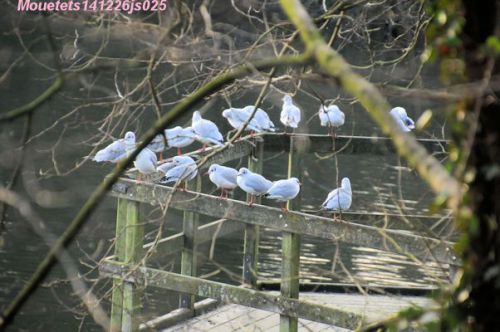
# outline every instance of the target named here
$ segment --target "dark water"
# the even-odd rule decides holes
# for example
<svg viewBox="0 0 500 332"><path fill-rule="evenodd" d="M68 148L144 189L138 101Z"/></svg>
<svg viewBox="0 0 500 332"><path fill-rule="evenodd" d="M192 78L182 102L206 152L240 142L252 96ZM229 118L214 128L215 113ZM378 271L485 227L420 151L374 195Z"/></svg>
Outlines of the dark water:
<svg viewBox="0 0 500 332"><path fill-rule="evenodd" d="M88 102L90 93L83 87L94 79L109 89L113 89L113 73L103 78L93 77L67 82L66 88L34 113L32 130L20 178L14 189L29 199L52 233L61 234L89 195L112 168L108 165L97 165L91 162L80 164L101 136L98 127L110 106L88 105L83 111L69 115L75 108ZM426 214L434 197L431 191L407 165L395 155L338 155L336 162L334 157L309 151L306 160L306 175L303 188L303 209L316 210L329 191L337 186L337 179L346 176L351 179L353 191L353 212L376 212ZM420 266L400 255L367 248L343 246L321 239L303 237L301 253L301 275L304 281L339 282L400 286L425 286L443 279L442 269L430 263ZM91 320L72 291L61 268L56 266L44 283L30 299L11 327L11 331L100 331ZM22 287L46 252L48 248L27 223L12 208L6 214L5 230L0 239L0 307L4 307ZM109 254L114 235L116 199L106 198L100 205L70 247L70 251L79 265L82 277L103 300L104 308L109 309L110 280L100 278L96 270L97 261ZM42 92L53 79L53 75L26 57L0 85L0 103L2 111L22 105ZM218 239L212 257L201 258L200 275L210 275L211 279L238 284L242 265L243 233L235 233L229 237ZM362 108L340 92L337 86L317 83L313 87L326 98L339 98L338 104L346 114L346 123L339 133L345 135L380 135L380 131ZM23 129L23 120L0 125L0 179L5 185L20 154L19 145ZM280 277L280 233L263 228L259 266L260 277L271 280ZM443 132L448 132L439 106L419 99L393 99L390 104L406 107L409 115L415 119L429 106L438 110L431 126L416 136L427 138L443 138ZM150 318L172 309L178 301L174 293L147 288L145 292L144 318ZM303 124L299 131L307 133L325 133L315 114L320 104L309 94L299 93L295 100L303 111ZM135 130L140 136L154 120L154 112L149 107L135 111L128 123L118 122L113 132L116 137L127 130ZM24 54L13 33L5 33L1 39L0 60L2 72L7 70L6 65ZM273 180L286 177L286 155L282 153L266 153L263 174ZM207 107L201 107L206 117L216 122L224 133L230 129L219 113L227 106L223 98L215 98ZM280 93L274 89L262 104L275 123L279 123ZM163 253L150 263L153 267L179 272L179 257ZM374 73L380 77L393 75L403 80L416 72L415 62L409 62L390 73ZM235 107L253 103L259 88L244 90L231 101ZM158 222L154 220L159 214L145 206L147 240L153 239ZM180 230L181 213L173 211L164 235L171 235ZM426 86L436 85L436 75L430 67L421 73L420 80ZM34 54L41 62L50 58L46 46L35 46ZM215 188L204 179L203 192L211 192ZM191 113L184 115L177 124L185 125L190 119ZM199 251L206 256L211 244L204 244ZM234 161L231 166L246 166L246 160ZM242 192L236 192L236 198L244 199ZM139 79L143 73L131 73ZM277 205L264 199L264 204ZM211 221L202 217L201 222Z"/></svg>

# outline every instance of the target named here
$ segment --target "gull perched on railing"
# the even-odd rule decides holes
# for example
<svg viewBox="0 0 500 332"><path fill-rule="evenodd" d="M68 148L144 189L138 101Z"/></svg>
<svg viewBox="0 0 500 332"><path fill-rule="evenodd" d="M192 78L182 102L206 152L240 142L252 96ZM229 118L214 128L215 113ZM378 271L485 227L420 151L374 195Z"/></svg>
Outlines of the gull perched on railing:
<svg viewBox="0 0 500 332"><path fill-rule="evenodd" d="M284 212L288 212L287 205L287 201L295 198L298 194L300 190L301 183L297 178L293 177L288 179L279 180L273 183L271 187L264 196L269 199L274 199L283 203L282 209Z"/></svg>
<svg viewBox="0 0 500 332"><path fill-rule="evenodd" d="M159 183L164 184L178 181L183 182L189 181L195 178L198 173L196 162L192 158L188 156L175 156L169 161L159 166L157 170L165 173L164 177L159 180Z"/></svg>
<svg viewBox="0 0 500 332"><path fill-rule="evenodd" d="M168 148L177 148L177 156L182 154L181 148L185 147L193 143L196 137L196 133L194 131L191 127L182 128L181 126L176 126L176 127L169 129L164 130L164 136L161 134L157 135L147 147L153 151L160 154L160 161L162 158L162 153L165 149L165 140Z"/></svg>
<svg viewBox="0 0 500 332"><path fill-rule="evenodd" d="M402 107L394 107L390 112L391 115L401 130L405 132L409 132L413 129L415 128L414 121L407 115L406 110Z"/></svg>
<svg viewBox="0 0 500 332"><path fill-rule="evenodd" d="M209 175L209 178L212 183L214 183L221 192L220 198L223 199L228 197L228 191L232 190L237 187L237 179L238 171L235 169L217 164L212 164L209 168L205 175Z"/></svg>
<svg viewBox="0 0 500 332"><path fill-rule="evenodd" d="M168 147L172 147L177 148L177 154L180 155L182 154L181 148L188 146L193 143L196 137L196 133L192 127L181 128L181 126L177 126L171 129L167 129L164 131Z"/></svg>
<svg viewBox="0 0 500 332"><path fill-rule="evenodd" d="M337 219L336 212L341 212L347 210L350 208L352 201L352 195L351 186L349 178L344 177L341 182L341 187L333 190L329 193L326 199L321 206L321 210L326 211L334 211L333 218L335 220Z"/></svg>
<svg viewBox="0 0 500 332"><path fill-rule="evenodd" d="M223 146L223 137L218 128L216 124L209 120L203 119L199 111L194 111L192 118L192 128L196 134L196 138L203 143L203 149L205 149L208 144L212 144L216 145Z"/></svg>
<svg viewBox="0 0 500 332"><path fill-rule="evenodd" d="M163 152L165 149L165 139L163 135L161 134L157 134L153 139L147 146L147 148L154 152L159 154L160 158L158 159L163 160Z"/></svg>
<svg viewBox="0 0 500 332"><path fill-rule="evenodd" d="M124 138L115 141L103 149L99 150L96 154L92 159L93 161L100 162L107 162L116 163L126 158L135 148L136 142L136 138L133 132L130 131L125 134Z"/></svg>
<svg viewBox="0 0 500 332"><path fill-rule="evenodd" d="M249 117L249 115L243 109L230 107L232 108L226 109L222 112L222 116L227 119L229 123L233 128L238 130L245 124ZM247 124L246 130L256 132L260 131L256 122L255 118L251 118L253 119Z"/></svg>
<svg viewBox="0 0 500 332"><path fill-rule="evenodd" d="M255 196L259 196L264 194L272 187L272 182L268 180L260 174L254 173L246 168L240 168L237 177L237 183L240 188L244 191L251 195L250 200L247 205L251 207L255 200Z"/></svg>
<svg viewBox="0 0 500 332"><path fill-rule="evenodd" d="M258 127L258 132L266 131L273 132L276 130L274 123L270 120L269 116L263 109L259 108L257 108L257 109L252 120L253 122L254 120L254 125L257 129ZM255 107L256 106L248 105L250 106L245 106L242 110L248 114L248 118L251 115Z"/></svg>
<svg viewBox="0 0 500 332"><path fill-rule="evenodd" d="M143 148L137 156L134 162L134 166L136 167L139 172L137 179L137 183L141 181L141 175L145 175L147 176L154 173L156 171L157 161L157 157L155 153L151 150L147 148Z"/></svg>
<svg viewBox="0 0 500 332"><path fill-rule="evenodd" d="M286 127L297 128L301 118L301 113L299 108L295 105L293 103L292 97L286 94L283 98L283 103L282 110L280 114L280 120Z"/></svg>
<svg viewBox="0 0 500 332"><path fill-rule="evenodd" d="M243 108L230 108L223 111L222 114L228 121L232 127L236 129L240 129L248 120L254 110L254 106L247 106ZM246 126L246 130L259 133L267 131L270 132L274 132L275 128L274 124L270 119L267 113L263 109L258 108L250 121Z"/></svg>
<svg viewBox="0 0 500 332"><path fill-rule="evenodd" d="M333 105L327 106L321 105L318 113L319 115L321 126L328 127L330 135L336 137L335 129L343 125L345 121L345 115L340 109L337 105Z"/></svg>

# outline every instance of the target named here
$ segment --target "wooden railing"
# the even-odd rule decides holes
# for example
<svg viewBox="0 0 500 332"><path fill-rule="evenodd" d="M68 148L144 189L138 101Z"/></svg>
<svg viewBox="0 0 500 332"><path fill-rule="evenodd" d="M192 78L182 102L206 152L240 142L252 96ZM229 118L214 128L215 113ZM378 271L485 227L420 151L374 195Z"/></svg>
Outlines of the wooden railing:
<svg viewBox="0 0 500 332"><path fill-rule="evenodd" d="M244 202L231 199L222 201L211 195L200 193L201 180L193 181L186 191L174 191L171 187L147 183L137 184L133 179L121 178L113 187L110 195L118 197L115 254L100 263L100 273L113 278L111 329L115 331L139 331L140 289L146 286L158 287L181 293L177 317L191 317L196 309L195 296L214 299L224 303L234 303L281 314L280 325L282 331L296 331L298 317L346 328L356 328L364 317L359 314L299 299L300 236L307 235L332 240L343 244L367 247L405 254L417 260L426 261L432 260L448 265L453 263L452 243L438 239L407 232L407 224L399 222L398 217L385 214L374 214L371 218L383 218L398 229L380 228L366 224L366 214L344 212L342 217L347 221L335 222L328 218L299 212L301 202L300 197L291 202L289 213L284 213L279 209L258 204L249 209ZM220 236L244 229L245 233L242 280L245 288L197 278L197 245L211 239L215 230L219 230L222 223L228 225L217 235ZM258 281L257 267L260 226L276 229L282 233L282 262L280 296L255 289ZM144 243L144 227L139 214L139 203L164 205L168 200L172 209L184 211L183 232L152 243ZM288 175L301 178L303 156L295 146L307 140L314 151L331 151L332 138L328 136L293 136L273 135L265 144L266 150L276 151L282 149L289 152ZM251 143L241 141L223 152L212 157L203 167L207 167L214 162L221 163L248 156L248 168L261 173L264 145L260 138ZM338 148L345 145L344 153L382 153L393 151L389 140L358 137L339 137L335 143ZM150 250L154 245L156 252L181 252L181 274L149 268L143 259L145 250ZM445 141L422 140L423 144L437 152L442 152ZM200 214L216 218L214 222L200 226L198 220ZM438 219L426 216L411 216L415 218L431 222Z"/></svg>

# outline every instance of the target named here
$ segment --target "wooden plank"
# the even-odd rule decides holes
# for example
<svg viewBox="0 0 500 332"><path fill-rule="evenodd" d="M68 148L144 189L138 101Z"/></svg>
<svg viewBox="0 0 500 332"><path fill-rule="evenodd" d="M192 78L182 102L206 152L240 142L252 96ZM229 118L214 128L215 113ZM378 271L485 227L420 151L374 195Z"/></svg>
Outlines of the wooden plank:
<svg viewBox="0 0 500 332"><path fill-rule="evenodd" d="M143 225L139 220L139 204L140 203L128 200L121 203L126 206L125 246L124 259L124 263L135 265L143 258L143 238L144 236ZM136 284L125 281L123 285L123 301L122 322L121 331L126 332L135 332L139 330L139 318L142 306L140 300L141 295Z"/></svg>
<svg viewBox="0 0 500 332"><path fill-rule="evenodd" d="M172 326L180 322L187 320L193 316L193 311L185 308L179 308L168 313L157 317L140 325L140 331L157 331L160 329ZM203 314L213 309L218 305L217 301L210 299L206 299L201 301L196 302L194 305L195 316Z"/></svg>
<svg viewBox="0 0 500 332"><path fill-rule="evenodd" d="M274 152L279 151L290 152L290 141L292 137L299 137L301 140L301 148L305 152L310 152L325 153L334 151L334 143L331 135L302 134L298 133L291 135L284 135L280 133L269 133L264 135L266 146L266 151ZM340 151L344 154L362 154L383 155L397 153L391 139L387 137L367 136L346 136L338 135L335 141L335 150ZM437 139L417 139L417 141L427 149L431 153L445 152L448 142L447 140Z"/></svg>
<svg viewBox="0 0 500 332"><path fill-rule="evenodd" d="M443 234L454 234L454 227L453 218L450 216L433 215L435 216L426 215L408 214L403 215L396 213L364 211L343 211L342 216L345 220L349 220L358 224L374 226L382 228L397 230L406 230L414 232L421 232L429 236L434 233ZM440 221L440 225L433 232L428 229L433 226ZM312 210L302 209L302 212L307 213L316 213L318 210Z"/></svg>
<svg viewBox="0 0 500 332"><path fill-rule="evenodd" d="M176 191L172 198L172 208L191 211L218 218L224 218L300 234L304 234L345 243L401 253L410 254L421 260L431 259L446 263L453 263L457 261L453 254L453 243L416 235L405 231L398 231L357 224L353 222L334 222L328 218L292 211L284 215L280 209L256 204L251 208L247 207L245 202L229 199L223 202L214 196L196 192L186 192ZM144 183L139 186L145 190L138 190L138 186L134 181L122 178L113 187L111 194L115 196L152 204L157 204L165 202L168 196L172 194L172 188L149 183Z"/></svg>
<svg viewBox="0 0 500 332"><path fill-rule="evenodd" d="M315 304L309 301L285 298L254 290L188 276L181 275L170 272L144 267L135 267L112 261L103 261L99 266L99 270L102 275L112 277L121 277L130 282L143 286L152 286L219 300L224 303L233 303L286 315L325 323L353 329L360 323L362 316L351 311L342 310L335 307Z"/></svg>
<svg viewBox="0 0 500 332"><path fill-rule="evenodd" d="M220 219L215 221L199 226L197 232L197 241L198 245L214 240L214 235L217 231L217 238L224 237L244 230L244 224L232 222L226 219ZM173 254L181 251L184 241L184 233L180 232L159 240L155 249L152 257L157 253L164 253ZM144 245L145 250L151 248L155 242L151 242Z"/></svg>
<svg viewBox="0 0 500 332"><path fill-rule="evenodd" d="M446 234L451 234L453 230L453 225L452 218L447 216L435 216L410 214L404 215L391 213L364 211L346 211L341 214L347 220L359 224L374 226L390 229L401 230L420 231L418 230L426 231L437 222L441 221L442 226L437 229L440 232ZM129 185L125 184L122 185L118 182L113 188L113 190L111 194L116 196L120 193L125 193ZM154 204L162 198L149 202L146 203ZM318 212L305 210L303 211L310 216L310 212ZM123 180L127 180L126 178L122 178ZM299 193L299 198L301 197Z"/></svg>
<svg viewBox="0 0 500 332"><path fill-rule="evenodd" d="M197 241L197 232L199 219L199 215L189 211L184 211L183 222L183 229L184 239L182 248L181 265L181 275L196 276L197 272L197 257L196 253L198 244ZM180 294L179 303L179 308L186 308L192 310L194 309L195 297L190 294ZM201 182L200 175L198 174L195 181L188 182L187 187L188 190L199 191L201 190Z"/></svg>
<svg viewBox="0 0 500 332"><path fill-rule="evenodd" d="M258 280L258 257L259 235L260 230L258 225L246 224L245 227L244 248L243 261L243 268L242 275L243 283L249 285L253 288L255 288ZM256 146L253 150L248 159L248 169L261 175L263 167L263 155L264 147L262 141L257 141ZM259 196L256 200L257 205L261 203L261 199ZM247 201L250 197L247 194Z"/></svg>
<svg viewBox="0 0 500 332"><path fill-rule="evenodd" d="M299 299L299 277L300 255L300 234L298 234L287 232L283 232L282 241L282 262L281 285L280 290L281 296L292 299ZM298 321L297 317L290 317L286 315L280 315L280 331L285 332L294 332L298 331Z"/></svg>
<svg viewBox="0 0 500 332"><path fill-rule="evenodd" d="M282 254L281 277L281 286L280 288L281 296L288 298L299 299L299 285L300 255L300 234L288 232L283 232L282 237ZM288 157L288 178L293 177L297 177L301 182L302 178L302 167L303 155L295 146L300 143L300 137L293 137L290 141L291 144ZM280 332L298 332L298 319L295 317L291 317L284 315L280 315ZM286 203L289 210L300 210L301 204L301 197L300 195L293 200Z"/></svg>
<svg viewBox="0 0 500 332"><path fill-rule="evenodd" d="M201 171L207 169L210 165L214 163L223 164L233 160L243 158L249 155L254 147L253 143L246 140L242 140L236 142L231 146L220 152L211 157L207 158L206 162L198 169ZM204 152L199 151L195 151L183 154L183 155L190 156L196 160L201 160L206 156L211 154L215 150L220 147L211 146L213 147L207 147ZM126 173L130 178L135 178L137 174L137 168L130 168ZM151 177L155 180L159 180L164 174L159 172ZM165 162L169 159L167 159L162 162Z"/></svg>
<svg viewBox="0 0 500 332"><path fill-rule="evenodd" d="M125 200L120 197L117 201L117 213L115 231L115 247L114 252L115 258L119 261L124 261L125 255L125 248L126 244L125 235L125 230L127 214L127 205ZM111 315L110 319L111 323L110 330L114 332L121 330L122 315L123 307L123 281L119 278L114 278L113 281L112 295L111 310Z"/></svg>
<svg viewBox="0 0 500 332"><path fill-rule="evenodd" d="M387 286L378 286L361 284L347 283L317 282L301 282L299 286L299 292L306 292L329 293L344 294L359 293L361 288L366 293L372 295L386 294L400 296L429 296L440 288L435 284L430 284L426 286L409 287ZM259 279L257 289L265 291L276 291L280 289L281 283L279 280L273 280Z"/></svg>
<svg viewBox="0 0 500 332"><path fill-rule="evenodd" d="M260 227L257 225L245 224L244 246L243 263L242 279L243 283L252 287L255 288L257 283L258 277L258 248Z"/></svg>

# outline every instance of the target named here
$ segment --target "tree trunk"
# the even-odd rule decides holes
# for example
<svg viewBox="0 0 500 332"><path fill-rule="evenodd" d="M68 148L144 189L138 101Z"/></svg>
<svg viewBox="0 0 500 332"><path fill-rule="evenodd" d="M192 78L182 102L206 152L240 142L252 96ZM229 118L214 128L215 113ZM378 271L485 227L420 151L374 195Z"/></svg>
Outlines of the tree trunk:
<svg viewBox="0 0 500 332"><path fill-rule="evenodd" d="M468 111L473 112L479 109L478 124L469 161L469 168L476 170L476 177L470 186L470 204L474 216L466 227L469 238L469 244L463 253L465 273L461 289L470 291L468 299L464 301L461 312L465 314L461 318L466 320L472 330L477 331L494 331L500 328L500 212L500 105L498 91L493 88L486 89L486 93L477 100L472 100L468 106ZM467 73L469 81L478 81L483 80L488 69L488 61L495 61L488 58L482 50L488 37L494 35L498 36L498 28L500 1L494 0L481 1L473 0L464 0L466 25L464 26L463 37ZM500 72L497 60L491 72L493 76Z"/></svg>

